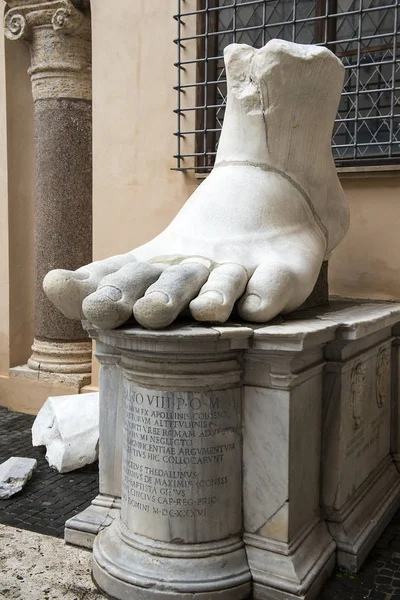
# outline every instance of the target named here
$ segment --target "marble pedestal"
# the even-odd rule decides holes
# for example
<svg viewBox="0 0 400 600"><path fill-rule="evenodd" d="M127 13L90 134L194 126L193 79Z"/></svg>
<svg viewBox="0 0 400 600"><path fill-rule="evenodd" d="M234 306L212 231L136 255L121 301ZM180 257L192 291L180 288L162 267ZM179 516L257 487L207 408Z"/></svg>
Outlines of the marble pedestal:
<svg viewBox="0 0 400 600"><path fill-rule="evenodd" d="M134 598L247 598L251 573L252 598L258 600L315 599L336 562L356 570L400 503L400 476L396 467L400 453L399 381L400 303L333 302L329 307L303 311L263 328L230 324L221 327L177 326L155 333L136 328L111 331L92 330L102 367L100 385L101 411L100 464L102 492L89 511L96 511L97 536L94 551L94 579L107 594L117 599ZM213 464L159 466L174 446L156 428L179 434L194 417L189 405L192 400L237 407L241 404L241 422L230 412L211 420L209 428L192 427L194 447L212 460L214 449L225 445L224 456L214 465L215 473L203 474ZM163 427L154 423L160 407L149 418L150 403L178 403L181 419L170 419ZM102 497L117 504L122 489L122 510L100 512ZM234 434L234 442L222 443L217 436ZM211 483L202 493L191 481ZM190 499L191 505L178 508L178 502ZM164 447L151 453L146 444ZM122 401L125 406L125 419L121 419ZM126 449L121 459L122 440Z"/></svg>
<svg viewBox="0 0 400 600"><path fill-rule="evenodd" d="M398 412L399 399L397 394L399 372L397 342L394 336L400 316L399 305L371 303L356 308L352 306L340 310L332 309L326 317L338 323L335 339L327 344L325 354L327 361L324 384L322 434L323 432L321 502L329 529L337 544L337 563L350 570L357 571L400 504L400 480L397 468Z"/></svg>
<svg viewBox="0 0 400 600"><path fill-rule="evenodd" d="M185 327L158 333L137 329L98 333L99 342L119 348L121 356L120 367L123 374L123 432L117 432L123 438L121 501L120 516L96 537L93 550L93 579L108 596L122 600L133 597L139 600L164 599L195 599L244 600L249 597L251 577L242 536L242 347L247 345L251 330L237 340L235 332L222 338L216 329L199 327Z"/></svg>

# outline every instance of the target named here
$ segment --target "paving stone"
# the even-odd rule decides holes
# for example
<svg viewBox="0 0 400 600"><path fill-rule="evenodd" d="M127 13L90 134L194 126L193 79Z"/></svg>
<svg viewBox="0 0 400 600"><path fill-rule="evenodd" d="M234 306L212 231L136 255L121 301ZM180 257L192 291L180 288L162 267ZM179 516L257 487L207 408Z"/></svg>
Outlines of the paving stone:
<svg viewBox="0 0 400 600"><path fill-rule="evenodd" d="M15 455L23 457L35 458L38 464L33 478L27 482L23 490L8 500L1 501L0 510L0 523L58 537L63 537L65 521L86 508L98 492L98 462L94 463L72 473L60 474L50 469L45 458L45 447L32 448L31 429L35 416L12 412L0 407L0 463Z"/></svg>
<svg viewBox="0 0 400 600"><path fill-rule="evenodd" d="M0 508L0 523L56 537L62 537L66 520L86 508L98 492L98 467L97 463L66 474L60 474L50 469L46 461L44 448L33 448L31 444L31 427L34 420L33 416L10 412L0 407L0 462L7 460L12 454L34 458L38 461L35 477L28 482L23 490L11 499L2 501ZM336 570L324 587L317 600L400 600L400 509L383 534L358 574L354 575L340 569Z"/></svg>

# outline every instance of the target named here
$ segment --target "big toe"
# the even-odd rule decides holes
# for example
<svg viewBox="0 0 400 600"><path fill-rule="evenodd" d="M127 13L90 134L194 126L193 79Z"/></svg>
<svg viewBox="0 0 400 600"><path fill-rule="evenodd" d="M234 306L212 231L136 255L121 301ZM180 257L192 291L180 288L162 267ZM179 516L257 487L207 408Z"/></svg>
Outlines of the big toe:
<svg viewBox="0 0 400 600"><path fill-rule="evenodd" d="M90 274L84 271L72 271L60 269L49 271L43 281L43 288L50 301L67 317L73 319L80 319L84 318L82 310L82 301L86 294L90 293L96 289L96 284L90 280Z"/></svg>
<svg viewBox="0 0 400 600"><path fill-rule="evenodd" d="M113 329L125 323L132 315L133 306L145 292L159 277L163 270L162 266L141 262L137 262L123 267L116 272L103 278L100 283L98 289L83 300L82 310L87 320L101 329Z"/></svg>
<svg viewBox="0 0 400 600"><path fill-rule="evenodd" d="M45 277L43 281L43 288L50 301L67 317L73 319L83 319L82 303L85 297L92 293L96 290L99 283L105 276L118 270L126 264L133 264L137 262L133 254L129 253L122 255L117 255L100 261L96 261L82 267L75 271L58 269L49 272Z"/></svg>

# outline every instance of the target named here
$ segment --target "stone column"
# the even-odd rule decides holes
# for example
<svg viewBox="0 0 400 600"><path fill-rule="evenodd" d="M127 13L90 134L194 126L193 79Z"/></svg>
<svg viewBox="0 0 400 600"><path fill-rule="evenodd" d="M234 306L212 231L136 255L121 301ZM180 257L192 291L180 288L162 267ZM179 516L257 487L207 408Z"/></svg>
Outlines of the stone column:
<svg viewBox="0 0 400 600"><path fill-rule="evenodd" d="M75 269L91 260L92 253L91 242L92 220L91 196L92 191L91 119L91 51L89 0L8 0L5 18L5 36L11 40L23 40L29 43L31 54L30 73L34 103L35 139L35 337L28 365L31 369L58 375L67 383L69 376L74 383L81 377L81 384L88 382L91 369L91 345L80 323L67 319L49 302L42 289L43 278L48 271L55 268Z"/></svg>
<svg viewBox="0 0 400 600"><path fill-rule="evenodd" d="M139 328L97 333L100 342L120 351L123 376L123 430L117 433L123 440L121 512L119 517L96 537L93 550L93 577L100 588L109 596L121 600L129 598L174 600L178 598L217 598L221 600L245 600L250 595L250 576L242 539L241 426L241 350L252 332L231 331L223 338L216 329L197 327L183 327L176 331L158 332L144 331Z"/></svg>

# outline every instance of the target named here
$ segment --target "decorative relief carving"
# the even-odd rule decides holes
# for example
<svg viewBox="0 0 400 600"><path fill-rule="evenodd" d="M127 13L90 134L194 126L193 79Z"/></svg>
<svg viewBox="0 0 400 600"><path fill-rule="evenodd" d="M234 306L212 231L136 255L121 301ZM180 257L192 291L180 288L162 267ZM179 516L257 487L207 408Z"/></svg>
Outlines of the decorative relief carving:
<svg viewBox="0 0 400 600"><path fill-rule="evenodd" d="M8 12L5 16L5 21L4 25L5 29L5 35L9 40L28 39L30 36L30 29L27 25L26 20L22 14Z"/></svg>
<svg viewBox="0 0 400 600"><path fill-rule="evenodd" d="M381 348L377 356L376 379L376 402L379 408L382 408L384 404L388 404L390 393L390 350L387 348Z"/></svg>
<svg viewBox="0 0 400 600"><path fill-rule="evenodd" d="M6 37L10 40L24 40L31 43L31 67L28 71L31 77L34 100L61 97L91 100L91 37L90 14L87 4L77 0L25 0L21 2L16 0L8 0L4 21Z"/></svg>
<svg viewBox="0 0 400 600"><path fill-rule="evenodd" d="M351 374L351 406L353 422L353 429L358 430L362 424L362 408L364 395L366 371L366 364L363 362L358 362L353 367Z"/></svg>
<svg viewBox="0 0 400 600"><path fill-rule="evenodd" d="M25 39L29 40L31 37L32 28L36 26L51 25L55 31L63 29L66 33L78 28L84 24L85 18L84 14L75 8L73 4L70 0L59 0L36 2L30 2L27 0L25 4L12 2L8 2L8 8L5 15L5 34L8 39L12 40Z"/></svg>

